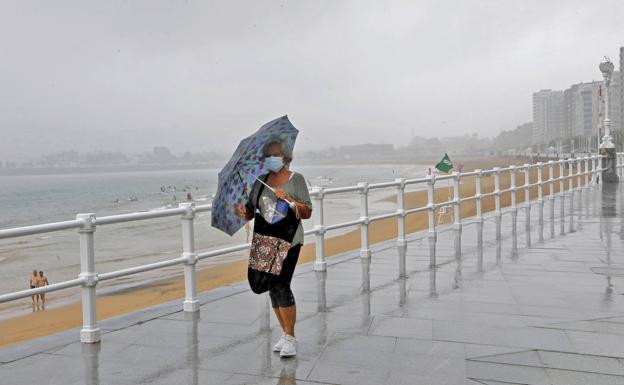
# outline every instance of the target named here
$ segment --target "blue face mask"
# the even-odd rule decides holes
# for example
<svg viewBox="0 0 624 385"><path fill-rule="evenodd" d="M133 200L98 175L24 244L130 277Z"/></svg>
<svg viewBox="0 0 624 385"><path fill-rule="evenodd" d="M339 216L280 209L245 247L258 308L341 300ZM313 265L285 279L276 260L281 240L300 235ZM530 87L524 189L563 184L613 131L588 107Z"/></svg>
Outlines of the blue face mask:
<svg viewBox="0 0 624 385"><path fill-rule="evenodd" d="M273 172L277 172L281 170L283 166L283 161L282 157L276 156L270 156L272 157L267 157L265 160L265 164L268 169L269 170Z"/></svg>

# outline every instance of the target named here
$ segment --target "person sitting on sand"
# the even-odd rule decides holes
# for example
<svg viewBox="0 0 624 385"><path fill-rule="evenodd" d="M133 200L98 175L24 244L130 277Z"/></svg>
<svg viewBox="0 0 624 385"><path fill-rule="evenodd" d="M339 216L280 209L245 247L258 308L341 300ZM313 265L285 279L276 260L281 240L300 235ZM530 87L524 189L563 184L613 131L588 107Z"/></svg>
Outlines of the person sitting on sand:
<svg viewBox="0 0 624 385"><path fill-rule="evenodd" d="M33 288L37 287L37 283L39 279L37 270L33 270L32 274L30 277L29 283L30 285L30 289L35 289ZM31 297L33 305L38 304L38 295L32 295Z"/></svg>
<svg viewBox="0 0 624 385"><path fill-rule="evenodd" d="M49 285L48 279L44 275L43 271L39 271L39 275L36 286L38 287L42 287L48 285ZM45 293L41 293L40 296L42 307L43 308L45 308Z"/></svg>

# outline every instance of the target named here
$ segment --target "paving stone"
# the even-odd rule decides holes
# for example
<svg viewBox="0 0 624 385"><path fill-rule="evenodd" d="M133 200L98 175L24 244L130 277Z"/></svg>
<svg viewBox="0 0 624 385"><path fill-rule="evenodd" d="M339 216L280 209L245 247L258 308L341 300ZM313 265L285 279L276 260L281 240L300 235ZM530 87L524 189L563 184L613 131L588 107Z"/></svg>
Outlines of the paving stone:
<svg viewBox="0 0 624 385"><path fill-rule="evenodd" d="M624 358L624 336L590 332L568 331L566 333L576 348L578 353L585 354L611 356Z"/></svg>
<svg viewBox="0 0 624 385"><path fill-rule="evenodd" d="M385 317L377 316L374 320L367 334L374 335L397 337L417 338L424 339L432 339L432 321L428 320L424 320L398 317Z"/></svg>
<svg viewBox="0 0 624 385"><path fill-rule="evenodd" d="M553 385L586 385L590 384L611 385L619 385L624 384L624 376L616 376L601 374L564 370L549 369L545 369L551 380Z"/></svg>
<svg viewBox="0 0 624 385"><path fill-rule="evenodd" d="M346 385L369 385L388 384L389 374L388 370L382 370L341 363L323 362L317 362L308 377L309 381L325 382Z"/></svg>
<svg viewBox="0 0 624 385"><path fill-rule="evenodd" d="M463 358L466 356L465 345L466 344L453 342L441 341L422 340L410 338L397 338L396 345L394 351L401 354L408 354L430 356Z"/></svg>
<svg viewBox="0 0 624 385"><path fill-rule="evenodd" d="M571 354L558 352L538 351L539 356L544 367L555 369L569 370L573 370L585 372L599 373L624 376L624 363L619 359L613 357L597 356L578 354Z"/></svg>
<svg viewBox="0 0 624 385"><path fill-rule="evenodd" d="M474 358L471 360L476 361L515 365L528 366L541 367L542 363L539 355L537 351L533 350L528 351L499 354L498 355L484 356L478 358Z"/></svg>
<svg viewBox="0 0 624 385"><path fill-rule="evenodd" d="M490 363L471 361L467 361L466 364L467 377L479 381L497 381L507 383L529 384L536 385L551 385L551 381L545 369L541 368L501 364Z"/></svg>

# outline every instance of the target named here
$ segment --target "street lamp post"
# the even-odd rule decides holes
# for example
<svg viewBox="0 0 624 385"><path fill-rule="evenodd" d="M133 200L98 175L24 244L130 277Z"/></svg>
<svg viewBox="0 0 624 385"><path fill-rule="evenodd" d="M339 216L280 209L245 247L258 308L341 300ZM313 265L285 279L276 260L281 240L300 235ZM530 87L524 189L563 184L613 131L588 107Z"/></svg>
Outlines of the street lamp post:
<svg viewBox="0 0 624 385"><path fill-rule="evenodd" d="M600 148L616 148L612 140L610 128L611 128L610 111L609 105L611 77L614 70L614 65L606 55L601 63L600 62L599 68L602 73L604 81L604 119L603 123L604 129L604 134Z"/></svg>
<svg viewBox="0 0 624 385"><path fill-rule="evenodd" d="M604 135L600 144L600 154L607 156L603 160L603 168L602 179L603 183L615 183L619 182L619 178L617 174L616 165L616 153L615 146L612 139L611 134L610 105L609 107L610 87L611 77L614 70L614 66L610 59L605 56L599 66L599 68L603 76L604 82L604 122L603 120Z"/></svg>

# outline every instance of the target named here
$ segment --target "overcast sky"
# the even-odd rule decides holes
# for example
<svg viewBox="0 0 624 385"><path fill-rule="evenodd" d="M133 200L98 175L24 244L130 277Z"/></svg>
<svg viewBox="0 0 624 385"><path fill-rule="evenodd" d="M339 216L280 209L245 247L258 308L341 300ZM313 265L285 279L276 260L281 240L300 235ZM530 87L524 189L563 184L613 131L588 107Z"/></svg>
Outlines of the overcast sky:
<svg viewBox="0 0 624 385"><path fill-rule="evenodd" d="M423 136L448 136L475 133L486 137L531 120L531 93L542 88L562 89L573 83L600 79L597 66L603 55L610 55L618 67L618 47L624 44L624 8L621 0L587 0L339 1L154 1L0 1L0 159L15 159L68 149L136 152L167 144L174 152L209 150L227 152L266 121L287 114L301 131L298 150L350 143L380 142L405 144L412 134Z"/></svg>

